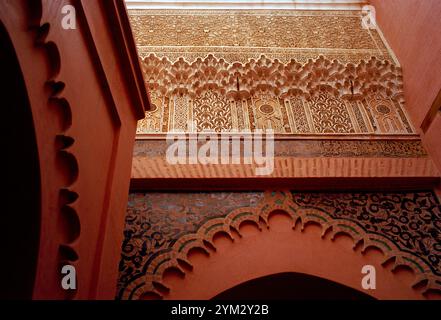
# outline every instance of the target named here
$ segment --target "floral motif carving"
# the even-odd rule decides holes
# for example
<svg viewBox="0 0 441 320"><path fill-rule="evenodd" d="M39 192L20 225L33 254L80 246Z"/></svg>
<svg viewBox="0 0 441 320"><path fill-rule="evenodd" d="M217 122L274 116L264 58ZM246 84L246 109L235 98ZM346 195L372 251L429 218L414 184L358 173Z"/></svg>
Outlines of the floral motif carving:
<svg viewBox="0 0 441 320"><path fill-rule="evenodd" d="M194 121L196 122L196 126L197 131L214 131L218 132L225 131L232 131L232 117L229 102L219 98L217 94L211 91L207 91L202 95L197 97L193 102L193 111Z"/></svg>
<svg viewBox="0 0 441 320"><path fill-rule="evenodd" d="M196 130L209 129L214 131L251 130L258 128L271 128L277 133L377 133L408 134L414 132L404 114L401 69L386 61L379 61L374 58L368 61L361 61L358 65L342 64L337 61L330 61L322 57L303 65L294 60L287 64L283 64L276 60L271 60L263 56L244 65L238 63L231 65L210 55L204 60L200 59L190 64L181 59L173 64L165 58L160 59L153 54L143 60L143 67L146 74L146 83L153 95L163 97L158 103L158 108L163 109L161 119L155 120L164 123L162 132L174 129L184 129L187 122L195 120L201 123L209 119L217 119L217 125L205 123L197 126ZM138 129L139 133L158 132L158 127L149 113ZM172 102L170 106L165 103L160 103L168 99ZM170 114L171 118L169 124L166 120ZM386 107L390 112L384 113ZM172 112L167 111L171 106ZM201 104L204 99L207 103Z"/></svg>
<svg viewBox="0 0 441 320"><path fill-rule="evenodd" d="M255 222L260 229L262 224L267 225L269 214L276 210L283 210L291 216L294 228L299 220L302 226L309 222L314 222L322 225L323 235L330 233L332 238L338 233L345 233L354 239L354 248L361 243L363 250L371 246L378 248L385 254L385 262L393 259L395 267L401 265L409 266L416 274L415 285L426 281L425 290L434 289L441 291L441 206L432 192L386 193L304 193L280 191L262 192L235 192L178 194L174 193L131 194L126 221L125 239L123 244L120 272L118 299L136 299L148 291L161 295L156 286L166 287L162 282L162 274L171 267L179 269L185 274L180 264L182 261L191 266L187 258L188 251L196 247L207 250L207 243L214 247L212 240L216 233L225 232L233 238L231 228L240 233L239 225L245 221Z"/></svg>
<svg viewBox="0 0 441 320"><path fill-rule="evenodd" d="M216 125L211 124L197 125L196 131L204 127L213 131L252 130L271 127L276 133L363 133L367 134L378 133L405 134L414 132L403 110L404 105L401 69L395 64L377 30L368 30L362 27L361 12L336 11L220 10L130 10L130 17L143 67L147 86L151 92L156 92L173 103L163 105L164 111L161 119L152 118L152 114L148 114L145 121L140 122L139 133L158 132L184 128L183 122L188 122L217 112L215 106L206 105L202 114L197 102L209 93L216 96L216 103L225 104L224 120ZM196 100L195 108L186 112L181 108L185 101ZM260 100L273 101L262 108ZM162 122L162 130L158 131L156 120ZM392 106L391 112L385 113L385 106ZM324 107L322 99L326 95L326 104L330 109ZM180 107L178 111L173 112L173 107Z"/></svg>
<svg viewBox="0 0 441 320"><path fill-rule="evenodd" d="M392 60L377 31L363 29L360 12L328 11L295 11L257 10L253 11L243 10L188 10L184 11L170 10L131 10L129 14L139 52L143 58L153 51L160 57L166 57L175 62L182 57L191 62L211 54L230 63L238 62L246 63L251 59L258 59L260 54L287 63L293 58L305 63L311 58L317 58L321 53L330 59L355 63L361 60L367 60L374 56L382 60Z"/></svg>
<svg viewBox="0 0 441 320"><path fill-rule="evenodd" d="M420 140L361 140L357 141L339 140L275 140L275 157L369 157L373 158L377 157L386 158L427 158L428 156ZM166 150L169 144L164 140L139 140L135 142L134 157L165 157Z"/></svg>
<svg viewBox="0 0 441 320"><path fill-rule="evenodd" d="M147 132L161 132L162 130L161 122L168 120L163 118L162 120L164 99L159 95L157 91L150 91L150 110L145 112L145 118L139 121L138 120L137 131L138 133ZM168 128L168 122L166 126Z"/></svg>
<svg viewBox="0 0 441 320"><path fill-rule="evenodd" d="M284 64L277 60L272 60L263 55L257 60L252 59L247 63L228 64L222 59L217 59L212 54L204 59L198 58L194 63L188 63L182 58L173 63L166 58L159 59L155 54L151 54L142 61L146 84L150 90L158 90L164 95L185 94L193 98L210 89L224 95L229 99L245 99L263 92L268 92L283 99L290 96L301 96L308 98L319 95L322 91L327 91L335 97L345 98L360 99L374 92L390 98L399 98L403 95L402 74L401 69L388 61L381 61L373 57L369 61L362 60L357 64L344 64L336 60L331 61L321 56L315 60L310 60L304 65L293 59L289 63Z"/></svg>
<svg viewBox="0 0 441 320"><path fill-rule="evenodd" d="M344 102L334 98L325 93L313 98L309 101L315 131L321 133L355 133L348 111Z"/></svg>

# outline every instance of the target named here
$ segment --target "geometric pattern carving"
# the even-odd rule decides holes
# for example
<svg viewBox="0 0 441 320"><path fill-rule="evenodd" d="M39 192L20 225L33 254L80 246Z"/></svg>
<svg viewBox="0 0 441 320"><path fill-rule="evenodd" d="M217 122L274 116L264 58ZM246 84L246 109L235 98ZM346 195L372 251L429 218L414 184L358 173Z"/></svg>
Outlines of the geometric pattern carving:
<svg viewBox="0 0 441 320"><path fill-rule="evenodd" d="M173 97L172 102L173 107L171 110L173 114L173 117L171 117L172 122L170 123L170 127L172 130L187 131L188 129L188 118L190 110L190 103L189 99L185 96L178 95Z"/></svg>
<svg viewBox="0 0 441 320"><path fill-rule="evenodd" d="M181 59L173 64L165 58L161 59L152 54L142 62L146 83L153 97L157 97L160 118L155 122L151 121L152 113L158 115L157 109L147 112L146 120L140 122L138 133L166 132L170 130L179 128L187 131L209 129L216 132L237 130L242 131L271 128L277 133L313 133L410 134L414 132L403 110L402 74L401 69L387 61L379 61L374 58L368 61L360 61L357 65L345 64L320 57L303 65L294 60L287 64L261 56L259 60L251 60L245 64L229 64L210 55L204 60L200 59L190 64ZM185 124L191 121L196 121L196 128L187 128ZM160 130L157 121L163 124Z"/></svg>
<svg viewBox="0 0 441 320"><path fill-rule="evenodd" d="M428 156L420 140L356 140L352 141L344 140L314 140L310 139L306 140L297 140L285 139L275 141L274 155L278 157L345 157L356 158L360 157L373 158L377 157L382 158L427 158ZM168 145L166 141L162 140L136 140L133 155L136 158L149 157L149 158L158 157L165 157ZM200 145L204 144L201 141ZM242 150L244 145L241 145Z"/></svg>
<svg viewBox="0 0 441 320"><path fill-rule="evenodd" d="M409 122L403 114L399 104L390 99L385 99L380 95L370 95L366 100L368 107L369 112L371 113L377 128L381 132L391 132L404 131L406 130L410 132L412 130L410 126Z"/></svg>
<svg viewBox="0 0 441 320"><path fill-rule="evenodd" d="M286 103L288 111L291 111L292 117L293 126L291 129L292 132L303 133L309 133L314 131L311 129L310 124L308 120L309 115L307 110L305 110L303 99L297 97L291 99Z"/></svg>
<svg viewBox="0 0 441 320"><path fill-rule="evenodd" d="M394 267L405 265L412 269L416 276L415 284L425 283L425 291L430 289L441 290L441 206L433 192L377 193L304 193L285 191L269 191L264 192L218 192L196 193L131 193L126 220L125 237L122 248L117 298L122 299L138 299L143 293L153 292L161 296L157 288L158 284L166 288L162 280L163 273L170 268L176 268L186 273L180 264L183 262L191 266L187 258L188 251L196 247L206 250L209 255L207 244L215 247L212 241L215 234L223 231L234 240L231 229L240 233L239 225L244 221L255 222L260 229L262 225L268 225L269 214L276 210L283 210L291 216L294 229L299 221L302 229L306 223L313 222L322 226L323 234L331 233L331 239L338 233L344 233L352 237L355 246L362 244L362 251L371 246L378 248L384 253L385 262L394 260Z"/></svg>
<svg viewBox="0 0 441 320"><path fill-rule="evenodd" d="M154 107L138 125L138 133L164 133L176 129L191 132L209 130L217 132L246 131L270 128L277 134L401 134L415 134L404 110L404 99L401 68L396 65L377 31L362 28L360 12L327 11L205 10L131 10L130 18L142 64L144 76ZM259 227L268 224L269 213L281 209L291 215L293 226L314 222L322 226L323 233L345 233L352 237L355 246L362 245L363 251L370 246L378 247L385 255L385 262L393 259L395 266L406 265L415 271L417 284L426 281L425 290L441 288L441 207L433 192L381 193L322 193L279 191L261 192L138 193L130 194L122 252L117 299L138 299L143 293L153 292L161 296L158 286L166 287L161 280L166 269L176 268L185 273L181 263L191 265L186 256L192 248L206 249L217 232L225 232L233 238L232 229L240 234L239 225L245 221L255 222ZM420 141L394 140L367 140L351 141L318 139L308 141L276 140L275 156L285 156L419 158L427 156ZM137 141L134 156L162 157L167 146L163 140Z"/></svg>
<svg viewBox="0 0 441 320"><path fill-rule="evenodd" d="M336 59L344 63L355 63L375 57L380 60L392 60L377 31L364 29L361 22L361 12L335 11L267 10L129 10L130 20L140 56L144 58L154 51L159 57L166 57L174 62L183 57L188 63L211 54L230 63L238 62L246 63L251 59L258 59L262 53L272 60L277 59L283 63L287 63L293 58L302 63L306 63L310 59L317 59L319 55L324 55L331 60Z"/></svg>
<svg viewBox="0 0 441 320"><path fill-rule="evenodd" d="M193 101L193 115L197 125L197 131L214 131L218 132L223 131L231 131L232 127L232 122L231 109L229 103L220 97L215 93L211 91L208 91Z"/></svg>
<svg viewBox="0 0 441 320"><path fill-rule="evenodd" d="M368 96L372 93L381 93L383 97L399 99L403 94L402 77L401 69L388 61L381 61L373 57L368 60L361 60L356 64L345 64L335 60L329 60L322 56L303 64L293 59L284 64L277 60L272 60L263 55L244 64L239 63L229 64L222 60L210 55L203 59L199 58L194 63L188 63L183 58L173 63L166 58L159 58L155 54L151 54L142 60L142 65L146 83L150 90L158 90L163 96L180 95L187 95L193 99L208 90L218 91L228 99L243 100L262 93L270 93L282 99L294 96L301 96L307 99L318 95L325 90L335 97L353 100Z"/></svg>
<svg viewBox="0 0 441 320"><path fill-rule="evenodd" d="M160 118L147 112L145 121L140 122L138 133L163 133L175 129L190 131L248 131L270 128L276 133L287 134L352 134L406 134L414 132L403 110L404 106L401 69L396 66L377 30L369 30L362 27L361 12L353 11L247 10L130 10L130 19L143 68L147 86L153 95L161 97ZM187 126L194 121L196 126Z"/></svg>
<svg viewBox="0 0 441 320"><path fill-rule="evenodd" d="M317 97L313 97L309 103L313 121L315 131L321 133L354 133L355 131L351 121L347 107L343 101L332 97L324 92Z"/></svg>
<svg viewBox="0 0 441 320"><path fill-rule="evenodd" d="M147 112L145 112L145 118L138 121L137 128L138 132L161 132L162 130L164 121L168 122L169 116L167 112L168 110L164 110L164 104L163 100L161 96L157 94L157 91L150 91L150 110ZM167 125L167 131L168 129L168 124Z"/></svg>

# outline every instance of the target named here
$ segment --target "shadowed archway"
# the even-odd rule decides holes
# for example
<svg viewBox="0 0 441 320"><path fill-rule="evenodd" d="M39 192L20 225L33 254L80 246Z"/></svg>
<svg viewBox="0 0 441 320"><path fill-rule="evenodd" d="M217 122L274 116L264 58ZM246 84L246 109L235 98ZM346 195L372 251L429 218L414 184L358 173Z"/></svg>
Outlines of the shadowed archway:
<svg viewBox="0 0 441 320"><path fill-rule="evenodd" d="M221 293L215 296L212 300L318 300L375 300L367 294L341 284L322 278L300 273L287 272L269 275L244 282Z"/></svg>
<svg viewBox="0 0 441 320"><path fill-rule="evenodd" d="M280 274L297 274L304 279L291 280L291 287L303 286L302 291L297 297L283 297L283 299L327 299L331 292L338 295L339 288L346 288L354 292L363 293L376 299L424 299L420 288L412 288L411 284L415 281L415 275L410 268L397 268L392 272L393 263L384 263L384 254L378 249L370 248L361 254L359 245L355 249L351 237L341 234L330 240L328 234L322 239L322 227L313 223L308 223L303 231L293 231L289 222L291 217L281 211L272 213L269 219L269 229L263 228L259 230L256 224L244 222L240 227L240 236L233 232L234 240L222 232L216 234L213 240L216 250L211 249L207 252L199 248L195 248L189 251L188 260L193 267L189 268L182 263L182 271L170 266L164 274L162 281L165 287L155 284L162 297L169 300L213 299L233 288L239 287L246 283ZM363 277L362 268L366 265L373 265L376 270L376 290L363 290L361 283ZM147 292L140 299L156 299L161 297ZM343 293L341 299L354 299ZM274 283L267 281L271 292ZM310 292L319 287L321 292ZM265 288L262 282L256 286ZM257 289L254 291L265 291L268 289ZM260 299L253 296L248 299ZM338 288L331 286L336 284Z"/></svg>
<svg viewBox="0 0 441 320"><path fill-rule="evenodd" d="M2 235L1 248L2 254L7 260L2 263L0 299L31 299L33 290L38 257L41 213L40 208L40 170L38 152L33 119L27 91L15 50L4 25L0 23L0 43L1 47L0 62L2 73L0 83L2 102L1 110L3 135L2 140L3 169L2 178L3 191L2 196Z"/></svg>

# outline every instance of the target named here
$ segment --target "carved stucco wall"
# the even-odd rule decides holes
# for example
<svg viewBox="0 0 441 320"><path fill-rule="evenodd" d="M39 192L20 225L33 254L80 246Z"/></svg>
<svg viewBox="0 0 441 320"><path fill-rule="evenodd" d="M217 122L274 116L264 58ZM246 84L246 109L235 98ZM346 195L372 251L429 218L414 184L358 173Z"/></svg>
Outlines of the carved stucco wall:
<svg viewBox="0 0 441 320"><path fill-rule="evenodd" d="M393 60L376 30L364 29L361 23L362 12L358 11L297 11L293 10L275 11L256 10L252 11L240 10L130 10L130 17L141 59L154 52L158 57L166 57L173 63L182 57L190 63L212 54L228 63L238 62L245 64L251 59L258 59L262 54L272 60L277 59L283 63L289 63L292 58L303 64L322 55L331 60L336 59L343 63L357 63L361 60L368 60L373 56L381 60Z"/></svg>
<svg viewBox="0 0 441 320"><path fill-rule="evenodd" d="M322 225L323 235L328 232L332 234L345 233L353 238L355 246L361 242L364 249L371 246L378 248L383 252L386 261L393 259L396 266L404 265L412 269L416 275L415 284L423 283L425 287L424 291L441 288L441 206L432 192L374 193L304 193L285 191L270 191L266 192L214 192L184 193L134 193L130 194L120 269L118 299L135 299L148 292L152 292L161 296L161 292L157 290L157 285L165 286L162 280L164 272L172 266L186 273L181 264L191 265L187 258L188 252L196 247L209 251L207 245L214 246L212 239L218 232L225 232L233 238L232 229L240 233L239 225L246 221L256 223L260 228L268 224L269 213L282 209L291 216L294 227L299 220L303 226L310 221Z"/></svg>
<svg viewBox="0 0 441 320"><path fill-rule="evenodd" d="M439 176L428 155L421 163L422 158L409 155L409 159L385 159L381 152L368 155L367 166L375 170L367 172L363 160L355 166L339 163L314 165L315 160L307 153L297 153L308 158L301 166L296 163L293 154L302 149L294 140L301 138L316 140L312 144L324 150L319 154L326 154L319 162L332 156L345 157L360 149L360 140L381 140L379 146L397 145L395 158L413 148L419 138L406 115L402 81L402 70L377 29L367 29L362 26L362 11L231 10L131 10L129 14L143 68L145 83L149 89L152 108L138 124L138 137L132 170L132 178L139 179L185 177L250 177L242 168L234 168L177 166L169 167L165 162L165 148L162 141L148 142L139 140L165 140L165 133L172 131L199 132L204 131L225 132L252 131L258 129L273 129L277 137L287 141L275 145L276 156L284 150L291 150L284 159L275 158L276 177L287 176L287 171L305 167L314 172L333 172L334 167L345 172L337 176L378 177L414 177L422 175L408 168L428 169L429 175L435 178ZM155 153L155 157L145 156L149 152ZM410 165L396 162L409 160Z"/></svg>
<svg viewBox="0 0 441 320"><path fill-rule="evenodd" d="M272 128L280 139L275 144L275 178L280 179L288 177L361 177L406 178L406 182L416 177L429 176L435 178L439 176L406 115L402 81L402 70L377 31L362 28L360 11L266 11L130 10L130 17L153 107L138 124L139 139L135 145L132 180L144 180L154 186L154 179L231 177L242 178L253 176L245 166L168 166L165 162L166 143L160 134L175 130L190 132L206 131L227 132ZM283 210L291 216L294 224L299 219L303 225L311 221L321 224L324 232L344 232L365 248L371 246L379 248L388 260L394 259L396 265L406 265L416 273L416 282L425 282L425 290L440 288L441 216L439 203L433 192L345 193L302 193L278 190L263 192L135 193L131 193L127 213L117 297L121 299L136 299L149 292L161 295L157 288L163 286L163 273L172 266L184 272L182 261L188 263L187 254L193 247L206 248L216 233L238 231L242 222L251 220L263 228L273 210ZM299 135L308 140L297 140ZM430 170L423 174L419 169Z"/></svg>
<svg viewBox="0 0 441 320"><path fill-rule="evenodd" d="M360 11L339 11L193 10L130 10L131 21L143 66L146 84L149 88L153 107L138 124L138 133L159 133L171 130L194 131L245 131L270 128L281 134L335 133L340 134L410 134L415 133L404 111L401 69L392 57L377 30L363 28Z"/></svg>

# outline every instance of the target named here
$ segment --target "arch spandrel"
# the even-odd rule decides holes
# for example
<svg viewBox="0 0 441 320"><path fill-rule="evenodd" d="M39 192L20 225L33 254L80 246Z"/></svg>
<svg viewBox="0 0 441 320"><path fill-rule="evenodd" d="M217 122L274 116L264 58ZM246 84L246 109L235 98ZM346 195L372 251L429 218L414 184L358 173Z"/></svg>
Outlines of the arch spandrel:
<svg viewBox="0 0 441 320"><path fill-rule="evenodd" d="M384 257L380 264L393 263L393 269L402 266L410 268L415 274L414 282L408 287L419 285L424 287L419 294L440 289L440 276L436 237L431 240L415 231L413 241L402 241L407 238L405 222L401 225L396 224L389 230L390 222L403 216L407 216L419 225L419 229L428 228L434 231L439 230L440 206L434 194L430 192L400 193L301 193L285 191L271 191L263 193L242 193L238 192L178 194L174 196L174 200L181 199L177 205L181 208L181 212L167 212L170 216L167 221L169 225L162 234L160 228L153 232L141 228L135 221L142 219L146 222L166 214L167 194L154 194L156 211L149 205L145 205L144 200L149 198L149 194L131 194L133 202L145 207L136 209L136 205L128 210L133 219L128 220L120 269L119 298L124 299L138 298L149 291L161 296L158 286L167 290L167 286L163 281L164 272L171 268L176 268L184 274L189 273L182 266L182 262L191 267L191 262L188 258L189 251L195 248L201 248L209 254L217 247L212 238L220 232L228 235L237 243L241 241L241 232L240 225L245 222L252 222L261 229L270 228L269 217L271 213L281 211L290 216L290 225L297 233L310 223L321 225L321 237L330 242L337 234L344 234L350 236L353 242L353 255L362 255L370 247L380 249ZM426 251L421 251L421 243L433 243ZM250 201L251 205L235 207L234 203ZM188 224L196 214L200 218L198 222L193 221L192 227L188 228ZM216 210L216 203L222 203L225 209L221 212ZM174 228L187 228L185 232L169 231ZM398 228L400 232L396 237L394 228ZM372 219L376 219L374 229L371 223ZM330 271L328 276L331 280L334 272ZM207 212L197 212L198 207ZM280 242L279 246L285 246L286 242ZM366 215L366 220L357 214ZM432 219L429 223L427 219L429 215ZM188 218L183 222L182 215Z"/></svg>

